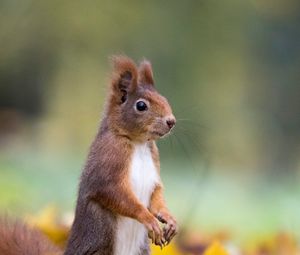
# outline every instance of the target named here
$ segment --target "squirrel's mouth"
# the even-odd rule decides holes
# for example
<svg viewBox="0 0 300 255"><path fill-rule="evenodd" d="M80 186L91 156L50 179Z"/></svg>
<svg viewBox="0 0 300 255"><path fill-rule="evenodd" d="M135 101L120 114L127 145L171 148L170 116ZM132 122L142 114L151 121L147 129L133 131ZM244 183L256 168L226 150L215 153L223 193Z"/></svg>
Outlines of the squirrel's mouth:
<svg viewBox="0 0 300 255"><path fill-rule="evenodd" d="M160 132L156 131L152 131L151 134L158 137L162 138L168 134L169 134L169 132L165 133Z"/></svg>
<svg viewBox="0 0 300 255"><path fill-rule="evenodd" d="M154 132L151 132L151 134L162 137L164 134L156 131L152 131Z"/></svg>

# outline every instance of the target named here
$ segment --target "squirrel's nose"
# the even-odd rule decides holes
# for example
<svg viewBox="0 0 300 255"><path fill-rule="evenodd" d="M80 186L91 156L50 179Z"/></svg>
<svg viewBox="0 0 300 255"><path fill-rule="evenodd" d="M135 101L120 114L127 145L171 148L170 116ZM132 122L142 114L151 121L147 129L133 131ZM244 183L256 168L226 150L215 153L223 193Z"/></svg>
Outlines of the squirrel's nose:
<svg viewBox="0 0 300 255"><path fill-rule="evenodd" d="M176 122L175 118L170 118L166 120L166 122L169 128L172 129L174 126Z"/></svg>

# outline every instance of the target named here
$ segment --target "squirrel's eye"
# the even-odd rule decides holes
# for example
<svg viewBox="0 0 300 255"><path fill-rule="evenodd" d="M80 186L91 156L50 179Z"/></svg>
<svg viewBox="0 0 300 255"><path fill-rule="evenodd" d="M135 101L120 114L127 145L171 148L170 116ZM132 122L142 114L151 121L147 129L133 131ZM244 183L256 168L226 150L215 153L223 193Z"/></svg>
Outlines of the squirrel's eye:
<svg viewBox="0 0 300 255"><path fill-rule="evenodd" d="M136 109L139 111L144 111L148 109L147 104L143 101L138 101L136 104Z"/></svg>

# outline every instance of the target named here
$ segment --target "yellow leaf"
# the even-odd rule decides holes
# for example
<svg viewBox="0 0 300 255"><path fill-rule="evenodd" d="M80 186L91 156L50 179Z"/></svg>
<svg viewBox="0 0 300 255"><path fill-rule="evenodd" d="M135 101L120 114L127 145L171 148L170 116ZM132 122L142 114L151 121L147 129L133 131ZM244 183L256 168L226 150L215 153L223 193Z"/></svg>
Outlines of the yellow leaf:
<svg viewBox="0 0 300 255"><path fill-rule="evenodd" d="M204 254L205 255L229 255L228 253L222 246L219 242L216 241L212 243L206 250Z"/></svg>
<svg viewBox="0 0 300 255"><path fill-rule="evenodd" d="M27 217L27 221L30 225L38 228L39 229L51 239L54 243L59 244L64 244L67 238L69 229L65 226L59 223L58 216L58 212L57 208L53 205L49 205L37 214L38 215L33 216L29 216Z"/></svg>
<svg viewBox="0 0 300 255"><path fill-rule="evenodd" d="M165 246L162 250L159 246L153 245L151 245L151 249L152 253L150 254L155 255L181 255L181 254L173 243L172 243L167 246Z"/></svg>
<svg viewBox="0 0 300 255"><path fill-rule="evenodd" d="M28 215L27 220L30 225L34 225L38 227L39 228L52 228L55 224L58 212L57 213L57 208L53 205L49 205L46 207L37 214L34 216L29 216Z"/></svg>

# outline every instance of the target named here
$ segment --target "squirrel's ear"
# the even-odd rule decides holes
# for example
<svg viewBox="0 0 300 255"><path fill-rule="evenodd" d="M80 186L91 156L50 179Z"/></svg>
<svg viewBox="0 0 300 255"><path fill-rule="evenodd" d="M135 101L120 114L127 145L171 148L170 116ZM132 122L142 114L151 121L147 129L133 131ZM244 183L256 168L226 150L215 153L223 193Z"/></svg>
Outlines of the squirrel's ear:
<svg viewBox="0 0 300 255"><path fill-rule="evenodd" d="M152 68L151 63L147 60L143 60L140 65L139 68L139 83L147 84L152 85L154 85L154 82Z"/></svg>
<svg viewBox="0 0 300 255"><path fill-rule="evenodd" d="M113 65L112 84L113 93L119 96L120 96L121 103L122 102L126 101L127 94L135 90L137 85L137 81L138 71L136 66L133 60L125 56L114 56L110 58Z"/></svg>

